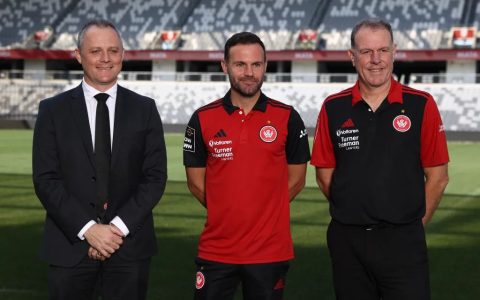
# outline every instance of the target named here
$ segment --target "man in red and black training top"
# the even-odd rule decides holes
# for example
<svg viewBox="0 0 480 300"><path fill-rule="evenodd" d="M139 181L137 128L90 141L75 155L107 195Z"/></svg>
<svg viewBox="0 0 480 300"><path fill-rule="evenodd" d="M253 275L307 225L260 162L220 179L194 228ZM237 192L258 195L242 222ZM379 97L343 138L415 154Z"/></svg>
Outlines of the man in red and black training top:
<svg viewBox="0 0 480 300"><path fill-rule="evenodd" d="M289 204L305 185L306 164L310 158L308 140L305 126L297 111L290 106L269 98L260 91L267 66L264 43L255 35L248 32L234 34L226 43L221 67L229 77L231 88L224 97L197 110L193 115L186 130L183 151L189 190L207 208L207 220L199 241L197 264L195 299L233 299L237 286L242 283L244 299L281 299L290 260L294 257L290 228Z"/></svg>
<svg viewBox="0 0 480 300"><path fill-rule="evenodd" d="M447 165L449 160L444 129L437 107L430 94L401 85L391 77L396 49L390 24L378 19L368 19L359 23L353 28L349 55L358 75L358 81L353 87L330 96L325 100L319 115L313 148L311 164L315 166L318 185L329 201L332 220L327 231L327 240L331 258L335 291L338 299L410 299L430 299L428 263L424 227L432 217L448 182Z"/></svg>

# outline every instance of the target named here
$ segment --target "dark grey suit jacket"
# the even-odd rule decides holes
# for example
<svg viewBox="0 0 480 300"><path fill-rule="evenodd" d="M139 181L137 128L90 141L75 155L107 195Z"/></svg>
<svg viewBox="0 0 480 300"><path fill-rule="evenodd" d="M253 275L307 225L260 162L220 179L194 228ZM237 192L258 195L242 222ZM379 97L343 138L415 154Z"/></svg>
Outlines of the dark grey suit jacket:
<svg viewBox="0 0 480 300"><path fill-rule="evenodd" d="M96 191L94 153L83 91L81 85L75 88L40 102L33 140L33 180L36 194L46 210L43 244L40 251L41 258L54 265L63 266L73 266L80 262L87 254L88 244L76 237L80 230L88 221L96 219ZM129 260L147 258L156 253L157 247L153 222L152 210L163 194L167 178L166 155L162 124L154 101L122 87L118 85L115 113L114 131L111 162L109 206L107 210L107 222L118 215L130 230L117 254Z"/></svg>

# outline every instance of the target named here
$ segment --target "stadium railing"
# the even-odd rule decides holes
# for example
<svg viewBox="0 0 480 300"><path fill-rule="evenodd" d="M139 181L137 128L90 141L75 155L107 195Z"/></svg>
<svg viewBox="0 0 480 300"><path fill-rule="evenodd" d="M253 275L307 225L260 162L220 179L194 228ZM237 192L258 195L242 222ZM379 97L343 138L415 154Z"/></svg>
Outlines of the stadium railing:
<svg viewBox="0 0 480 300"><path fill-rule="evenodd" d="M450 73L430 73L432 74L424 73L420 74L416 73L412 73L410 76L410 83L458 83L456 84L465 83L480 83L480 74Z"/></svg>
<svg viewBox="0 0 480 300"><path fill-rule="evenodd" d="M119 79L130 81L175 81L179 82L192 81L209 82L228 81L227 77L224 73L218 72L122 72ZM331 83L354 83L357 77L356 74L348 73L322 73L318 74L304 73L299 73L295 74L289 73L265 73L265 82L308 82ZM0 71L0 79L16 79L37 80L41 81L46 80L75 80L82 79L83 75L83 71L32 71L14 70Z"/></svg>

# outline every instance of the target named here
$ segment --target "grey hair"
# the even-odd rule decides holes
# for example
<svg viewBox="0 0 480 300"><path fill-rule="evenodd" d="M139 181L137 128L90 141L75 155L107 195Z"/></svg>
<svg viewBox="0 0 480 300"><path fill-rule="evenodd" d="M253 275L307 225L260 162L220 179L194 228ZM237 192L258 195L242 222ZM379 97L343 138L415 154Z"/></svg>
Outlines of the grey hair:
<svg viewBox="0 0 480 300"><path fill-rule="evenodd" d="M354 26L351 33L351 48L353 49L355 46L355 39L356 35L360 29L364 27L376 29L382 28L387 30L389 33L391 38L392 44L393 42L393 34L391 26L389 23L379 18L369 18L361 21Z"/></svg>
<svg viewBox="0 0 480 300"><path fill-rule="evenodd" d="M102 19L95 19L97 20L93 20L86 23L79 32L77 38L77 48L80 49L83 43L84 39L85 32L91 27L95 26L101 28L110 28L114 30L118 36L122 45L122 49L123 48L123 44L120 33L112 22Z"/></svg>

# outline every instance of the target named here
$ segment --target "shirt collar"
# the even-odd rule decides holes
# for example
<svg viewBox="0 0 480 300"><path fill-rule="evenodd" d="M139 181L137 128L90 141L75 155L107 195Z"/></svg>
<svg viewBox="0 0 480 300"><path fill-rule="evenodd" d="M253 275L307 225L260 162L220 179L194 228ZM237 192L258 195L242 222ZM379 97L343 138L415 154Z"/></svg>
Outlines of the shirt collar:
<svg viewBox="0 0 480 300"><path fill-rule="evenodd" d="M223 99L223 106L227 113L231 115L235 110L239 109L239 107L233 105L231 99L231 90L229 90ZM267 111L266 110L268 97L267 99L266 95L261 92L259 97L256 102L253 108L253 110L257 110L263 112Z"/></svg>
<svg viewBox="0 0 480 300"><path fill-rule="evenodd" d="M399 82L393 79L393 76L391 79L391 84L389 92L387 96L387 100L390 104L395 102L402 103L403 103L402 86ZM359 82L357 79L357 81L353 87L352 92L352 106L353 106L363 99L362 98L359 87Z"/></svg>
<svg viewBox="0 0 480 300"><path fill-rule="evenodd" d="M96 94L101 93L105 93L109 95L111 99L115 101L117 93L117 89L118 85L116 82L111 88L104 92L99 91L90 85L84 80L82 80L82 87L84 94L85 98L87 101L93 99Z"/></svg>

